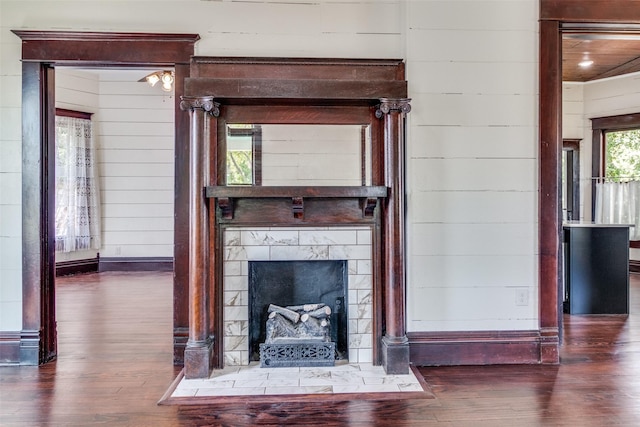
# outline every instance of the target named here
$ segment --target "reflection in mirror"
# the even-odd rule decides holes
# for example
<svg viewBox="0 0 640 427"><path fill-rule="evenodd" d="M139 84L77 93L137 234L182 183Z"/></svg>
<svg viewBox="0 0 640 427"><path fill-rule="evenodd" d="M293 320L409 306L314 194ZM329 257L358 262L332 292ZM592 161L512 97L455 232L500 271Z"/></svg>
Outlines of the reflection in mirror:
<svg viewBox="0 0 640 427"><path fill-rule="evenodd" d="M371 142L370 127L366 125L309 125L271 124L267 125L245 124L227 124L227 185L300 186L354 186L371 185Z"/></svg>
<svg viewBox="0 0 640 427"><path fill-rule="evenodd" d="M256 127L252 125L245 125L237 124L227 126L227 142L226 165L226 181L227 185L251 185L256 184L255 177L254 147L259 146L260 134L260 126Z"/></svg>

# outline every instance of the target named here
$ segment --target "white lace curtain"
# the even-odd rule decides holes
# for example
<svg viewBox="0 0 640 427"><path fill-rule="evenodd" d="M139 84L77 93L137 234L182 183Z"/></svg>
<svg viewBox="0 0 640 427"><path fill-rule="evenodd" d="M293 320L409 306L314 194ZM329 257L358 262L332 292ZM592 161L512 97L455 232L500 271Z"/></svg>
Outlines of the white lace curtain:
<svg viewBox="0 0 640 427"><path fill-rule="evenodd" d="M91 120L70 117L56 116L56 193L55 246L57 252L70 252L79 250L100 249L100 216L94 141L92 131Z"/></svg>
<svg viewBox="0 0 640 427"><path fill-rule="evenodd" d="M635 226L630 229L630 240L640 240L640 181L633 181L629 182L601 182L596 184L596 193L595 222L605 224L634 224Z"/></svg>

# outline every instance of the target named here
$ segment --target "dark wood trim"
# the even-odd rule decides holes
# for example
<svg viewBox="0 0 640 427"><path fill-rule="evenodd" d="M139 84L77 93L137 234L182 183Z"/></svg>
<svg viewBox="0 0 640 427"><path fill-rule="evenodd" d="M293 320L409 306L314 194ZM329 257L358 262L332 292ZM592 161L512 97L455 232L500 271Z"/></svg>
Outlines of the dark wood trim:
<svg viewBox="0 0 640 427"><path fill-rule="evenodd" d="M627 24L640 23L640 0L590 0L585 2L584 0L540 0L540 21L547 21L576 22L588 26L593 23L622 24Z"/></svg>
<svg viewBox="0 0 640 427"><path fill-rule="evenodd" d="M172 257L99 257L99 272L110 271L173 271L174 262Z"/></svg>
<svg viewBox="0 0 640 427"><path fill-rule="evenodd" d="M559 339L562 333L562 311L559 305L562 301L560 267L559 261L561 248L559 243L560 227L558 159L561 139L562 102L562 58L561 39L563 30L574 32L582 28L594 30L594 23L607 25L607 30L613 33L623 33L626 27L633 27L640 22L640 0L595 0L587 2L580 0L540 0L540 45L539 70L540 93L539 116L540 147L539 170L540 182L539 195L539 252L540 328L543 350L543 363L559 363L558 351Z"/></svg>
<svg viewBox="0 0 640 427"><path fill-rule="evenodd" d="M20 353L21 343L21 333L18 331L0 331L0 366L7 365L18 365L21 361Z"/></svg>
<svg viewBox="0 0 640 427"><path fill-rule="evenodd" d="M419 366L464 365L511 364L535 364L543 362L542 343L539 331L471 331L469 332L413 332L407 333L409 341L411 364Z"/></svg>
<svg viewBox="0 0 640 427"><path fill-rule="evenodd" d="M58 108L55 109L55 114L56 116L76 118L88 120L91 120L93 113L84 112L73 110Z"/></svg>
<svg viewBox="0 0 640 427"><path fill-rule="evenodd" d="M630 130L640 128L640 113L634 113L628 114L593 118L591 119L592 129L606 130L609 131Z"/></svg>
<svg viewBox="0 0 640 427"><path fill-rule="evenodd" d="M22 88L23 158L22 211L30 214L23 216L23 342L20 349L24 364L44 363L55 356L55 293L53 287L55 273L53 235L53 211L49 207L54 192L47 189L54 184L53 169L48 162L54 161L48 150L53 150L55 105L54 92L54 67L58 65L102 67L128 67L173 66L176 73L175 96L175 137L176 159L175 167L174 242L176 264L174 278L174 325L177 332L188 325L188 315L183 290L187 283L188 267L183 254L187 252L188 224L188 159L189 121L179 111L178 104L184 89L183 81L190 73L189 63L199 36L191 34L116 33L12 30L22 41ZM181 361L180 349L176 348L175 362Z"/></svg>
<svg viewBox="0 0 640 427"><path fill-rule="evenodd" d="M387 187L381 186L366 187L362 186L355 186L351 187L343 186L317 186L313 187L295 186L268 186L264 187L240 186L208 186L206 189L206 197L213 197L244 198L283 198L295 196L309 198L357 198L386 197L388 192Z"/></svg>
<svg viewBox="0 0 640 427"><path fill-rule="evenodd" d="M629 269L630 273L639 274L640 274L640 260L630 260L629 263Z"/></svg>
<svg viewBox="0 0 640 427"><path fill-rule="evenodd" d="M55 263L56 271L56 277L79 274L97 272L99 271L99 256L94 258L82 259L77 260L65 261L60 261Z"/></svg>
<svg viewBox="0 0 640 427"><path fill-rule="evenodd" d="M566 190L567 202L571 209L571 216L566 219L571 220L580 220L580 139L563 139L563 149L566 153L567 160L565 165L567 172Z"/></svg>
<svg viewBox="0 0 640 427"><path fill-rule="evenodd" d="M188 178L189 164L189 116L179 109L180 95L184 93L184 81L190 74L190 64L180 64L176 63L174 68L175 76L174 87L175 97L174 120L175 137L174 152L175 159L174 174L174 240L173 257L174 279L173 294L174 298L173 307L174 331L174 365L184 365L184 331L188 329L188 246L189 224L188 218L189 214L189 182Z"/></svg>
<svg viewBox="0 0 640 427"><path fill-rule="evenodd" d="M561 133L562 95L561 50L561 41L558 21L541 21L540 26L540 81L539 130L540 134L539 149L539 257L538 276L539 298L539 316L540 330L544 332L546 337L544 353L541 363L559 363L559 343L562 324L560 304L562 303L560 258L561 242L560 176L559 172L560 153L562 148Z"/></svg>
<svg viewBox="0 0 640 427"><path fill-rule="evenodd" d="M199 40L199 35L195 34L92 32L44 31L19 30L11 31L22 39L22 62L54 62L59 65L104 66L137 66L141 64L156 66L172 66L178 63L188 64L192 56L195 42Z"/></svg>
<svg viewBox="0 0 640 427"><path fill-rule="evenodd" d="M640 240L635 240L637 241L630 241L630 248L640 249Z"/></svg>
<svg viewBox="0 0 640 427"><path fill-rule="evenodd" d="M407 81L392 81L388 82L374 81L363 81L359 82L334 80L282 80L275 84L264 84L264 78L249 79L229 78L189 78L186 83L186 92L190 94L207 93L209 88L214 84L216 88L216 99L222 103L233 102L241 102L252 103L259 99L261 103L265 101L272 103L317 100L331 100L331 104L346 103L364 103L371 104L371 100L375 100L385 97L400 98L407 93Z"/></svg>

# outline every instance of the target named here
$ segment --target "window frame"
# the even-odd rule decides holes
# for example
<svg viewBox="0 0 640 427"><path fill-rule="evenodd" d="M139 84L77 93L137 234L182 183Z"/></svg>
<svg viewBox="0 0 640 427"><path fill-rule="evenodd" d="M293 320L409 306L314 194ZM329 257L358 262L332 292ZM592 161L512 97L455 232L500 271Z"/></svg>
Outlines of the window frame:
<svg viewBox="0 0 640 427"><path fill-rule="evenodd" d="M592 125L592 183L591 181L592 201L591 207L592 219L595 215L595 188L597 180L602 178L605 170L605 159L603 154L605 150L604 144L607 142L605 136L607 132L618 131L624 131L640 129L640 113L630 113L630 114L593 118L591 119ZM630 248L640 248L640 241L630 241Z"/></svg>

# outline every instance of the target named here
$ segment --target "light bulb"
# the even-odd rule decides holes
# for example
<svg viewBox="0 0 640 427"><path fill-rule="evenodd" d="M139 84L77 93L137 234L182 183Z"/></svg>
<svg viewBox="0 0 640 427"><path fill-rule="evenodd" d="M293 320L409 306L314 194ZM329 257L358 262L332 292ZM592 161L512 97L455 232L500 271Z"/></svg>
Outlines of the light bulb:
<svg viewBox="0 0 640 427"><path fill-rule="evenodd" d="M153 87L160 79L156 73L152 73L154 74L151 74L146 77L146 81Z"/></svg>
<svg viewBox="0 0 640 427"><path fill-rule="evenodd" d="M172 72L165 71L162 75L162 88L163 90L168 92L172 90L172 85L174 81L174 77Z"/></svg>

